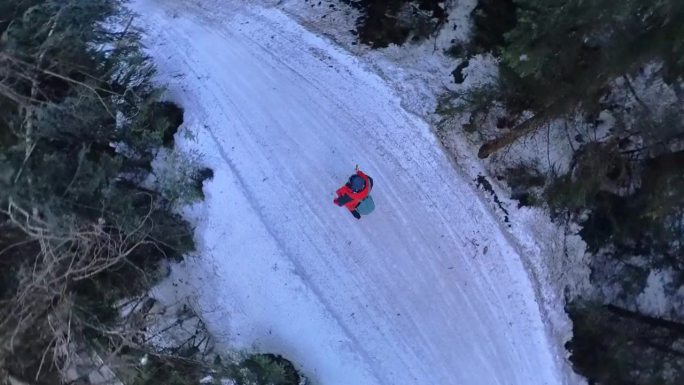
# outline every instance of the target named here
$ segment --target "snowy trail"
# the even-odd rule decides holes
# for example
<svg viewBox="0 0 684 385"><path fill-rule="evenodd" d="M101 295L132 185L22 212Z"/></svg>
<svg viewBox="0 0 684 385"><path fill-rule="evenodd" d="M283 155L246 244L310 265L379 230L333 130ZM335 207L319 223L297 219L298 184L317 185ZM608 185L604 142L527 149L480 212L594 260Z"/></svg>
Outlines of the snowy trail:
<svg viewBox="0 0 684 385"><path fill-rule="evenodd" d="M523 385L569 383L566 369L547 336L534 292L519 255L474 187L455 170L424 121L404 111L395 92L353 57L307 31L277 10L234 6L229 16L216 9L195 12L158 0L137 0L133 5L148 33L145 39L171 97L185 108L185 129L197 135L193 140L179 135L178 145L188 151L200 151L216 176L205 185L206 201L188 213L196 222L200 258L190 259L173 272L196 295L210 329L228 346L278 352L300 364L305 373L321 385L402 385L406 384ZM348 176L357 162L375 181L376 212L358 222L348 212L332 204L333 192Z"/></svg>

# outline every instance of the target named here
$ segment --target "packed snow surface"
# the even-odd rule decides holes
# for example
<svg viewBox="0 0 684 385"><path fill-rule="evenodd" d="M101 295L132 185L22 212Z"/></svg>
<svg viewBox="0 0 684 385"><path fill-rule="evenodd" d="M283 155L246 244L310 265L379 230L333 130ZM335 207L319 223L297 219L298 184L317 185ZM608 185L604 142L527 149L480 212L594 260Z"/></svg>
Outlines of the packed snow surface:
<svg viewBox="0 0 684 385"><path fill-rule="evenodd" d="M185 122L176 143L186 153L199 153L215 175L204 187L206 200L188 209L186 215L195 222L199 256L174 267L173 278L185 293L192 293L210 329L225 347L280 353L293 361L318 385L381 385L435 384L474 385L554 385L571 383L571 377L554 341L549 339L532 284L521 260L521 247L511 240L475 187L447 158L426 122L402 109L398 93L356 58L310 32L276 9L229 3L222 9L158 0L138 0L131 5L140 15L137 24L146 29L145 42L159 69L159 80L168 86L168 96L185 108ZM356 163L374 179L375 212L359 221L332 203L334 191L349 177Z"/></svg>

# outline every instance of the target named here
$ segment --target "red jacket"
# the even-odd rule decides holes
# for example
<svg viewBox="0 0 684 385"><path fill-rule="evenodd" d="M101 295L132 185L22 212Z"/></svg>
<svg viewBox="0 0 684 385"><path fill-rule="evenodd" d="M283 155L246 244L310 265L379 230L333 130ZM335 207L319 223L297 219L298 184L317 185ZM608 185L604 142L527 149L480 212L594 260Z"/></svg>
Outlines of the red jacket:
<svg viewBox="0 0 684 385"><path fill-rule="evenodd" d="M363 178L365 182L365 188L359 192L354 192L350 187L348 183L343 186L336 191L338 197L334 199L334 203L341 207L343 205L351 211L355 210L362 200L364 200L369 194L372 188L372 179L361 171L357 171L356 174Z"/></svg>

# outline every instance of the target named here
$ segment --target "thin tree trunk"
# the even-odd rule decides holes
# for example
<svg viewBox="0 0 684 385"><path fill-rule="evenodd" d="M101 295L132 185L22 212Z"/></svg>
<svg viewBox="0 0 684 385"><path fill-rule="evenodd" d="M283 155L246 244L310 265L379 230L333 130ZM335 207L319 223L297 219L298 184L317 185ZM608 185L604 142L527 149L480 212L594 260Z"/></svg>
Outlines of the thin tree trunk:
<svg viewBox="0 0 684 385"><path fill-rule="evenodd" d="M654 327L663 328L673 332L679 337L684 336L684 323L681 323L660 318L653 317L639 313L613 305L603 305L603 307L612 313L620 317L634 320L640 323L646 324Z"/></svg>

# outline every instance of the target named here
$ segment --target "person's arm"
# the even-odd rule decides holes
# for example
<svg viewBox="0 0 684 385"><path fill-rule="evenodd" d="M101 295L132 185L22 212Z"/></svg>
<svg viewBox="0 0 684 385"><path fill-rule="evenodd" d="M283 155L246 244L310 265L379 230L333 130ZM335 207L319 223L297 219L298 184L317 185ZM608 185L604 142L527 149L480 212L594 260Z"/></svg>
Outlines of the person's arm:
<svg viewBox="0 0 684 385"><path fill-rule="evenodd" d="M344 194L334 199L334 203L338 205L338 206L342 206L351 201L353 199L346 194Z"/></svg>
<svg viewBox="0 0 684 385"><path fill-rule="evenodd" d="M357 175L368 178L368 179L370 183L370 187L372 190L373 186L373 179L371 177L359 170L357 170Z"/></svg>

